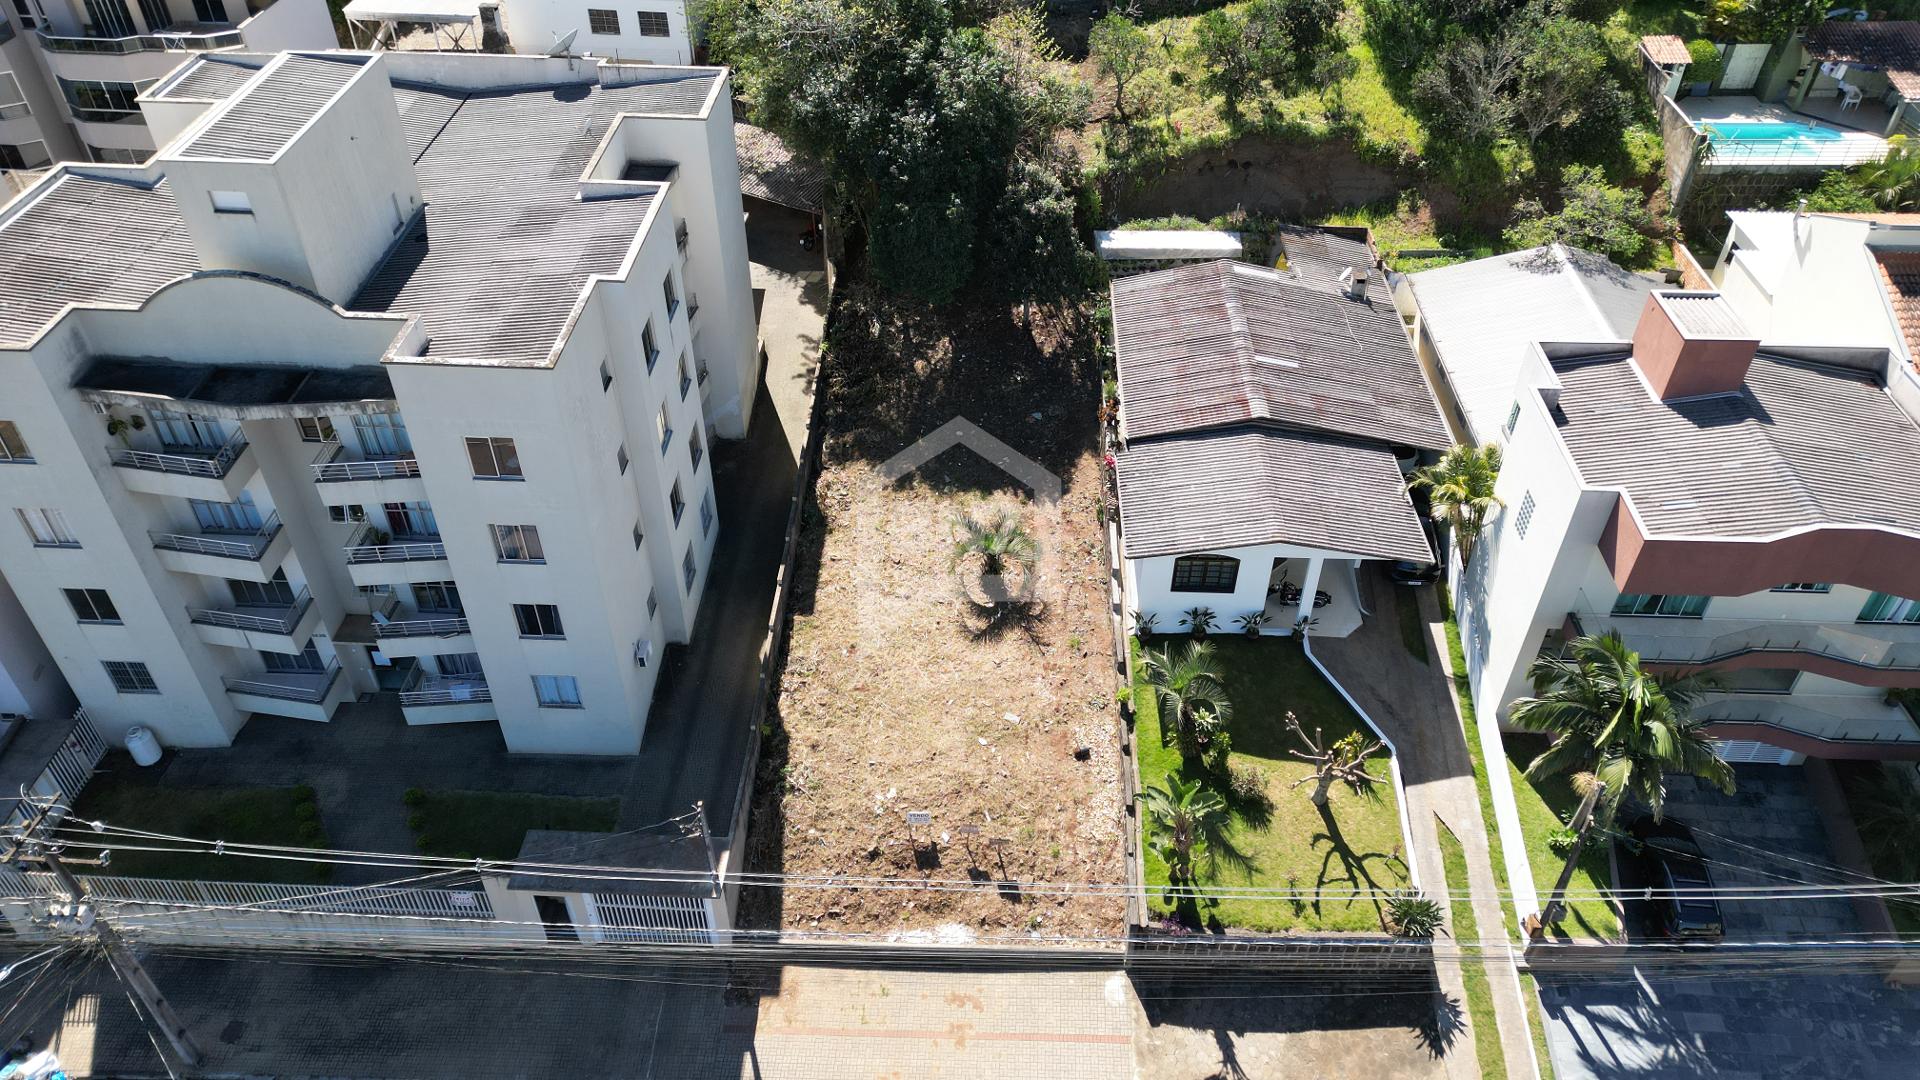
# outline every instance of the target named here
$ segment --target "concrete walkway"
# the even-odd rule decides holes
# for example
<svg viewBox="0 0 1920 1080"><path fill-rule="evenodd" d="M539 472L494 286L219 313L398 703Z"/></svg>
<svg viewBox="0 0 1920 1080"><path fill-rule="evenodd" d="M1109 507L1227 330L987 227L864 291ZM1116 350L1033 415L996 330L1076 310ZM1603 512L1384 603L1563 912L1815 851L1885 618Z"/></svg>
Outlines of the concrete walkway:
<svg viewBox="0 0 1920 1080"><path fill-rule="evenodd" d="M1313 651L1398 749L1416 863L1429 892L1469 887L1480 938L1504 944L1510 936L1500 904L1462 721L1455 707L1447 681L1447 650L1435 587L1399 590L1376 571L1360 576L1372 613L1357 632L1346 638L1314 638ZM1508 1077L1530 1078L1536 1075L1524 1006L1509 949L1487 968ZM1417 599L1428 643L1428 663L1415 659L1401 638L1395 604ZM1469 882L1447 882L1444 874L1436 817L1459 839L1466 857ZM1457 963L1440 962L1442 989L1464 1009L1464 992ZM1462 1056L1469 1075L1474 1074L1471 1048ZM1469 1038L1484 1038L1489 1033L1469 1031Z"/></svg>

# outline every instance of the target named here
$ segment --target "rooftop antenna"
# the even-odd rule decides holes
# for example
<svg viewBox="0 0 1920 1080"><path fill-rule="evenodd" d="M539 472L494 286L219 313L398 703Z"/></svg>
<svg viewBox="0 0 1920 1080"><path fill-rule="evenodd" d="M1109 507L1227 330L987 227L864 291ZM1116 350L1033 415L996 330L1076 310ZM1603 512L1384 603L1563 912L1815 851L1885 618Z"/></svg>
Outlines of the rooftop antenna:
<svg viewBox="0 0 1920 1080"><path fill-rule="evenodd" d="M569 57L571 49L580 31L576 28L562 35L555 33L555 42L546 55L550 57Z"/></svg>

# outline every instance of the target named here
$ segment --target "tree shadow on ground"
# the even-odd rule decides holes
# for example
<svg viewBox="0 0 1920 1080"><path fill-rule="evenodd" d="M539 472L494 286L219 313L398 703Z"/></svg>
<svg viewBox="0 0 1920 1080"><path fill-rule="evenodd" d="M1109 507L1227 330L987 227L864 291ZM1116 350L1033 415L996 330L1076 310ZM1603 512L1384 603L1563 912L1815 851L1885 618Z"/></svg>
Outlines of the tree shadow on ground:
<svg viewBox="0 0 1920 1080"><path fill-rule="evenodd" d="M1325 842L1326 850L1315 886L1315 897L1312 906L1317 914L1322 911L1323 895L1329 883L1345 880L1356 893L1363 893L1384 925L1384 903L1378 898L1391 890L1377 882L1368 865L1377 862L1386 866L1399 865L1401 877L1405 878L1407 868L1404 860L1398 854L1382 852L1356 852L1345 839L1338 822L1327 805L1318 808L1325 830L1312 836L1310 843L1316 850ZM1345 874L1337 876L1331 873L1336 859Z"/></svg>

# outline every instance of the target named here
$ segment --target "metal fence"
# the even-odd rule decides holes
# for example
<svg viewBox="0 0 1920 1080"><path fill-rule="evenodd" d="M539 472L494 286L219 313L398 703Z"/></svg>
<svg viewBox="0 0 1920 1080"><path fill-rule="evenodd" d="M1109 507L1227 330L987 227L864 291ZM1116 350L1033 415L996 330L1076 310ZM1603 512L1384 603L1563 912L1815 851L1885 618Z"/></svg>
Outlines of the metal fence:
<svg viewBox="0 0 1920 1080"><path fill-rule="evenodd" d="M424 636L449 637L470 633L470 623L466 617L441 617L381 622L376 620L374 624L374 633L377 638L419 637Z"/></svg>
<svg viewBox="0 0 1920 1080"><path fill-rule="evenodd" d="M348 563L372 563L438 560L447 558L444 543L437 540L423 540L377 543L367 543L372 533L364 529L344 548Z"/></svg>
<svg viewBox="0 0 1920 1080"><path fill-rule="evenodd" d="M399 693L400 705L405 706L487 702L492 701L490 688L484 678L466 676L454 677L431 676L420 679L414 686Z"/></svg>
<svg viewBox="0 0 1920 1080"><path fill-rule="evenodd" d="M245 677L223 676L222 682L229 691L274 699L313 703L324 701L341 672L339 663L335 660L320 672L265 672Z"/></svg>
<svg viewBox="0 0 1920 1080"><path fill-rule="evenodd" d="M156 548L187 553L253 560L259 560L282 527L276 511L266 519L258 530L250 534L239 534L232 540L217 535L150 532L150 536Z"/></svg>
<svg viewBox="0 0 1920 1080"><path fill-rule="evenodd" d="M320 483L420 477L418 459L408 458L315 461L310 465L316 481Z"/></svg>
<svg viewBox="0 0 1920 1080"><path fill-rule="evenodd" d="M212 51L240 46L245 43L237 29L207 34L158 34L111 37L60 36L37 32L41 47L51 52L114 54L126 54L174 50L191 51Z"/></svg>
<svg viewBox="0 0 1920 1080"><path fill-rule="evenodd" d="M255 614L239 609L219 609L189 608L190 621L199 624L276 634L291 634L313 602L309 590L303 587L288 605L281 607L259 605L257 610L276 612L276 614Z"/></svg>
<svg viewBox="0 0 1920 1080"><path fill-rule="evenodd" d="M121 467L218 479L224 477L247 445L243 432L237 429L221 447L204 450L149 451L126 448L109 448L114 463Z"/></svg>
<svg viewBox="0 0 1920 1080"><path fill-rule="evenodd" d="M604 893L587 894L598 922L601 939L608 942L646 942L707 943L712 939L706 899L697 897Z"/></svg>
<svg viewBox="0 0 1920 1080"><path fill-rule="evenodd" d="M29 794L37 796L56 796L61 804L70 806L86 785L93 771L108 749L108 745L93 728L83 708L73 713L71 729L39 776L28 789ZM17 801L6 822L7 827L22 825L28 820L32 810ZM58 808L55 815L63 816L66 810Z"/></svg>

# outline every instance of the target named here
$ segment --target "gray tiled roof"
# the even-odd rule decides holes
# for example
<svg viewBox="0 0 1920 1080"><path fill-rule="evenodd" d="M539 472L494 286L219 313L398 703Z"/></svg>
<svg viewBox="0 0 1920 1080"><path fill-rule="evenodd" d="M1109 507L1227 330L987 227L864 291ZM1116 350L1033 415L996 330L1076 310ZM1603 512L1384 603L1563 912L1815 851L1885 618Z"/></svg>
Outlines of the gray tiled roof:
<svg viewBox="0 0 1920 1080"><path fill-rule="evenodd" d="M797 154L781 139L770 131L737 121L734 126L742 194L796 209L817 212L824 207L827 180L825 172L816 162Z"/></svg>
<svg viewBox="0 0 1920 1080"><path fill-rule="evenodd" d="M191 61L188 70L163 91L153 95L165 100L181 99L222 101L229 97L273 58L271 54L205 54Z"/></svg>
<svg viewBox="0 0 1920 1080"><path fill-rule="evenodd" d="M652 98L647 86L476 94L462 101L417 160L416 169L427 204L424 213L350 304L352 309L419 313L431 338L427 356L530 364L545 362L590 275L616 271L634 241L652 200L650 195L579 201L578 178L614 116ZM416 102L416 121L428 116L425 100Z"/></svg>
<svg viewBox="0 0 1920 1080"><path fill-rule="evenodd" d="M181 151L183 156L267 161L280 152L371 59L363 56L326 57L292 54L234 99L223 114L196 135Z"/></svg>
<svg viewBox="0 0 1920 1080"><path fill-rule="evenodd" d="M1381 445L1299 431L1241 429L1160 439L1132 445L1117 460L1124 556L1141 558L1278 543L1320 548L1384 559L1432 560L1431 551L1408 497L1393 453Z"/></svg>
<svg viewBox="0 0 1920 1080"><path fill-rule="evenodd" d="M1560 433L1587 485L1624 488L1648 534L1674 536L1762 537L1813 525L1886 525L1920 532L1920 431L1872 375L1762 354L1753 360L1741 393L1667 403L1651 397L1624 354L1559 361L1554 367L1562 383Z"/></svg>
<svg viewBox="0 0 1920 1080"><path fill-rule="evenodd" d="M1452 445L1393 305L1383 299L1350 300L1327 283L1304 282L1269 269L1223 260L1123 278L1113 284L1114 342L1128 440L1257 421L1434 449Z"/></svg>
<svg viewBox="0 0 1920 1080"><path fill-rule="evenodd" d="M0 342L22 342L36 335L68 304L99 302L141 303L166 282L201 268L169 186L164 182L150 188L69 175L39 187L0 225Z"/></svg>
<svg viewBox="0 0 1920 1080"><path fill-rule="evenodd" d="M1690 337L1746 338L1749 334L1738 314L1730 303L1718 293L1663 291L1661 295L1665 306L1677 328Z"/></svg>
<svg viewBox="0 0 1920 1080"><path fill-rule="evenodd" d="M1417 273L1408 277L1426 331L1435 345L1448 386L1461 405L1475 441L1491 442L1506 420L1523 358L1533 342L1605 342L1630 340L1648 294L1663 285L1660 281L1624 270L1598 255L1554 244Z"/></svg>
<svg viewBox="0 0 1920 1080"><path fill-rule="evenodd" d="M642 882L618 880L622 874L596 875L589 871L569 875L565 870L522 869L510 875L507 888L518 891L620 893L712 897L712 865L705 842L696 831L680 831L600 833L562 830L529 829L515 862L566 867L592 867L624 872L630 878L635 869L669 872L670 876Z"/></svg>

